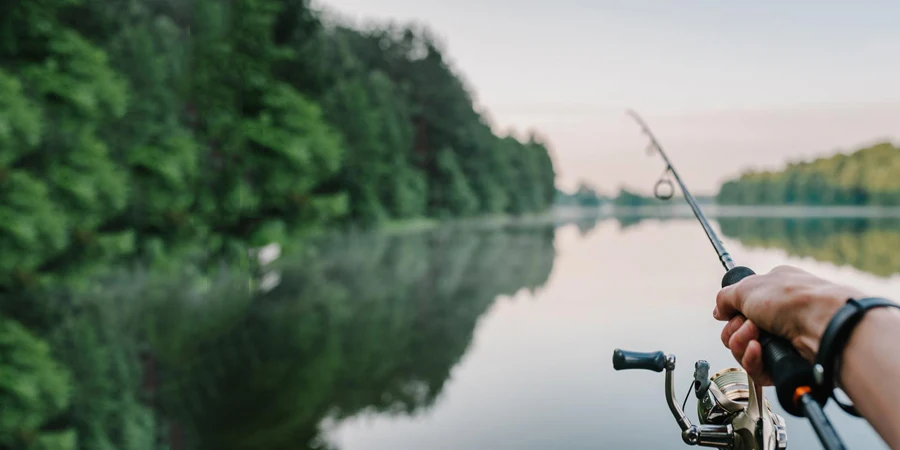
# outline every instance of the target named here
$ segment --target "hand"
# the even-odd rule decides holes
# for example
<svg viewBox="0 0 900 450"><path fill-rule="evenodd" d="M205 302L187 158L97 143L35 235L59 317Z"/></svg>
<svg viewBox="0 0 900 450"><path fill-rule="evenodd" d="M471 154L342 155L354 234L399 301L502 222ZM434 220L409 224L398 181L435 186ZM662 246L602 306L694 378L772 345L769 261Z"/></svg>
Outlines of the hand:
<svg viewBox="0 0 900 450"><path fill-rule="evenodd" d="M818 350L819 341L828 323L839 308L850 298L863 298L862 292L832 283L794 267L781 266L764 275L750 276L731 286L724 288L718 293L713 317L721 321L728 321L722 332L722 342L755 381L764 385L772 385L771 379L763 372L762 349L758 339L760 328L787 339L808 361L813 361Z"/></svg>

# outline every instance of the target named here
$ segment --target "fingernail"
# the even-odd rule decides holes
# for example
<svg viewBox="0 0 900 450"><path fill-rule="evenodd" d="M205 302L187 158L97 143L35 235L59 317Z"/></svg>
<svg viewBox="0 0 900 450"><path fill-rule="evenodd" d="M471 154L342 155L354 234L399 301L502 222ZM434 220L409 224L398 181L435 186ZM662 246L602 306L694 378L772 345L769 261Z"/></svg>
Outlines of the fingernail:
<svg viewBox="0 0 900 450"><path fill-rule="evenodd" d="M718 319L718 310L717 306L716 306L713 311L713 317Z"/></svg>

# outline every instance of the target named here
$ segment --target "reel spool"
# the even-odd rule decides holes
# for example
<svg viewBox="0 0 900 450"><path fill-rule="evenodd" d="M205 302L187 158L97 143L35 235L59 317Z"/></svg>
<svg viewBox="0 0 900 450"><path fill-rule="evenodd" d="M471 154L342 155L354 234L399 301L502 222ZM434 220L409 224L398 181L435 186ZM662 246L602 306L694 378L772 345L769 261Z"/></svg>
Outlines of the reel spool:
<svg viewBox="0 0 900 450"><path fill-rule="evenodd" d="M698 417L701 423L718 424L730 423L734 416L745 410L750 402L750 387L748 375L742 368L727 368L718 372L711 377L712 386L710 388L709 395L705 395L698 399ZM764 399L764 406L770 413L774 414L768 399Z"/></svg>

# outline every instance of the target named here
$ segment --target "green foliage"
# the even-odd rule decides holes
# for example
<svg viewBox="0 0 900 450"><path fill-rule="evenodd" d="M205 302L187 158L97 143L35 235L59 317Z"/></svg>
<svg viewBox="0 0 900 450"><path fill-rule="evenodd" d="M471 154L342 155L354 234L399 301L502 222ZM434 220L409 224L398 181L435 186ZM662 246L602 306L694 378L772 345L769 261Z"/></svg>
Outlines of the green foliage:
<svg viewBox="0 0 900 450"><path fill-rule="evenodd" d="M127 110L107 132L105 138L110 143L115 158L129 173L132 188L127 208L116 222L116 228L131 228L141 235L173 235L185 230L195 199L194 190L200 171L199 145L182 117L186 105L181 96L180 88L188 34L177 25L173 18L153 8L146 2L127 0L112 2L88 2L78 20L79 26L106 49L112 63L128 82L129 101Z"/></svg>
<svg viewBox="0 0 900 450"><path fill-rule="evenodd" d="M380 277L401 274L403 289L424 289L441 269L451 270L434 305L418 308L434 318L451 311L446 328L418 336L413 313L394 316L396 309L419 307L413 291L380 291L370 311L376 324L357 323L347 317L351 299L388 279L376 277L345 285L330 278L331 266L306 261L313 272L296 274L310 286L294 286L300 302L263 299L276 305L249 314L240 301L229 302L217 315L189 301L231 294L246 302L258 281L245 272L223 284L214 274L161 270L200 251L205 257L240 256L240 270L248 270L247 247L274 242L287 243L337 225L375 225L391 220L543 211L554 201L554 172L548 148L533 135L528 141L496 136L485 118L474 107L470 93L427 30L390 25L358 30L336 23L324 24L307 0L37 0L0 2L0 309L19 323L0 318L0 448L55 449L152 449L163 441L154 401L165 397L148 378L158 357L172 372L190 356L206 357L203 349L222 351L231 327L245 326L250 344L274 343L261 353L263 366L224 365L227 376L262 373L263 384L238 394L259 397L253 405L262 424L271 419L273 442L286 445L313 439L331 395L349 385L365 385L355 368L374 373L373 390L350 391L340 410L353 411L383 401L374 391L391 391L392 404L412 410L436 393L468 341L474 321L496 292L464 285L465 277L485 276L503 261L481 237L465 240L462 252L432 252L432 241L423 238L409 251L434 263L420 268L421 260L389 253L392 242L362 249L365 267ZM537 256L520 257L509 267L545 281L551 242L542 234ZM161 279L141 273L112 290L106 281L136 260L148 261L165 275ZM409 375L408 361L389 361L392 353L425 355L438 342L447 347L427 363L427 373ZM382 323L394 328L386 349L374 348ZM429 390L423 398L400 388L425 379ZM237 413L219 398L208 401L225 409L211 415ZM326 376L338 369L343 384L330 384ZM305 380L323 390L319 394L295 383ZM241 387L241 381L226 377L214 381ZM349 362L358 346L365 361ZM402 258L403 270L390 265Z"/></svg>
<svg viewBox="0 0 900 450"><path fill-rule="evenodd" d="M437 153L435 164L436 184L429 190L430 196L430 203L435 214L439 216L448 216L458 213L464 215L474 214L479 208L478 199L465 176L454 152L449 149L443 149Z"/></svg>
<svg viewBox="0 0 900 450"><path fill-rule="evenodd" d="M620 188L619 192L613 200L613 204L616 206L626 206L630 207L651 205L657 203L657 199L653 198L645 197L637 193L631 191L626 188Z"/></svg>
<svg viewBox="0 0 900 450"><path fill-rule="evenodd" d="M14 77L0 69L0 145L4 150L0 155L0 166L6 171L11 164L34 148L40 143L41 130L41 113L35 104L25 96L20 82Z"/></svg>
<svg viewBox="0 0 900 450"><path fill-rule="evenodd" d="M75 437L72 431L41 430L43 426L65 412L69 404L71 393L70 379L65 369L52 357L49 344L32 334L17 322L0 316L0 448L39 449L75 449Z"/></svg>
<svg viewBox="0 0 900 450"><path fill-rule="evenodd" d="M585 182L580 182L574 192L570 194L559 190L556 191L555 204L565 206L577 206L589 208L596 208L608 200L600 196L594 188Z"/></svg>
<svg viewBox="0 0 900 450"><path fill-rule="evenodd" d="M0 162L0 211L4 224L0 230L0 245L3 249L0 280L3 285L34 280L43 266L72 264L85 258L101 260L116 255L118 249L108 244L109 239L118 239L116 233L108 233L100 227L126 207L128 192L127 178L110 156L108 146L101 137L105 128L124 114L127 96L125 83L111 67L105 53L59 19L65 4L57 2L16 2L4 13L4 44L0 49L0 84L4 113L0 121L0 151L4 156Z"/></svg>
<svg viewBox="0 0 900 450"><path fill-rule="evenodd" d="M185 2L138 0L41 2L3 2L0 24L0 288L13 289L38 284L59 276L82 277L107 263L137 254L155 254L200 245L213 252L286 239L343 223L375 225L388 220L538 212L548 208L555 198L553 165L547 147L533 134L525 141L495 135L486 119L474 108L470 92L428 30L391 24L360 30L337 23L324 24L306 0L193 0Z"/></svg>
<svg viewBox="0 0 900 450"><path fill-rule="evenodd" d="M209 164L202 183L210 188L199 192L200 212L216 232L253 242L260 230L270 228L269 221L283 221L294 227L314 226L341 216L345 211L341 192L319 194L317 188L338 170L342 149L332 131L322 120L319 108L290 85L278 80L273 68L280 62L294 56L290 49L276 45L271 32L282 6L276 1L242 1L226 6L214 0L196 1L198 27L192 29L192 82L190 86L190 106L196 109L197 123L194 128L206 144L204 159Z"/></svg>
<svg viewBox="0 0 900 450"><path fill-rule="evenodd" d="M898 148L887 142L862 149L848 155L840 154L807 162L789 164L784 170L773 172L747 172L740 177L723 184L716 200L722 204L753 205L803 204L808 205L866 205L895 206L900 205L900 161L897 157Z"/></svg>
<svg viewBox="0 0 900 450"><path fill-rule="evenodd" d="M620 188L619 192L616 197L612 199L612 203L618 207L635 207L658 206L680 206L687 205L685 198L680 195L674 195L667 199L655 197L655 194L651 196L645 196L625 188ZM700 205L714 203L714 198L710 196L695 196L692 198ZM659 193L664 195L670 192L665 186L659 186Z"/></svg>
<svg viewBox="0 0 900 450"><path fill-rule="evenodd" d="M363 222L377 222L387 218L405 218L428 214L441 217L491 213L517 214L542 211L552 203L555 193L553 168L548 149L533 135L525 144L511 137L501 138L494 135L484 117L474 109L470 93L463 82L447 63L440 46L427 30L392 25L363 31L338 26L318 38L325 41L327 71L337 75L321 96L328 121L340 131L347 145L344 168L334 186L347 186L351 200L351 214Z"/></svg>
<svg viewBox="0 0 900 450"><path fill-rule="evenodd" d="M522 144L514 138L508 137L504 139L505 147L505 156L510 167L503 171L510 203L508 210L514 214L518 214L543 210L551 204L555 197L555 188L553 183L548 184L547 180L555 177L548 150L545 145L538 141L537 137L532 135L527 143Z"/></svg>

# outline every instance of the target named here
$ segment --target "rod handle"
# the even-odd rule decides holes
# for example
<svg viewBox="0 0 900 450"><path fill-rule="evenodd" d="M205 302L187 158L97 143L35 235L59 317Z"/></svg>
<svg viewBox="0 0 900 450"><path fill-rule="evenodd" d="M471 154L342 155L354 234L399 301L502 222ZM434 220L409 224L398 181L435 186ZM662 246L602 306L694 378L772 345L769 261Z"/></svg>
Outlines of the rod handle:
<svg viewBox="0 0 900 450"><path fill-rule="evenodd" d="M657 372L662 372L666 366L666 355L661 351L647 353L630 351L619 349L615 349L613 353L613 365L615 370L627 370L636 369L651 370Z"/></svg>
<svg viewBox="0 0 900 450"><path fill-rule="evenodd" d="M795 400L795 394L799 388L814 386L814 380L812 364L801 356L793 346L785 339L760 329L759 341L762 347L764 368L771 378L775 386L779 402L784 410L797 417L804 417L803 407ZM730 286L755 273L747 267L737 266L727 272L722 281L722 287Z"/></svg>

